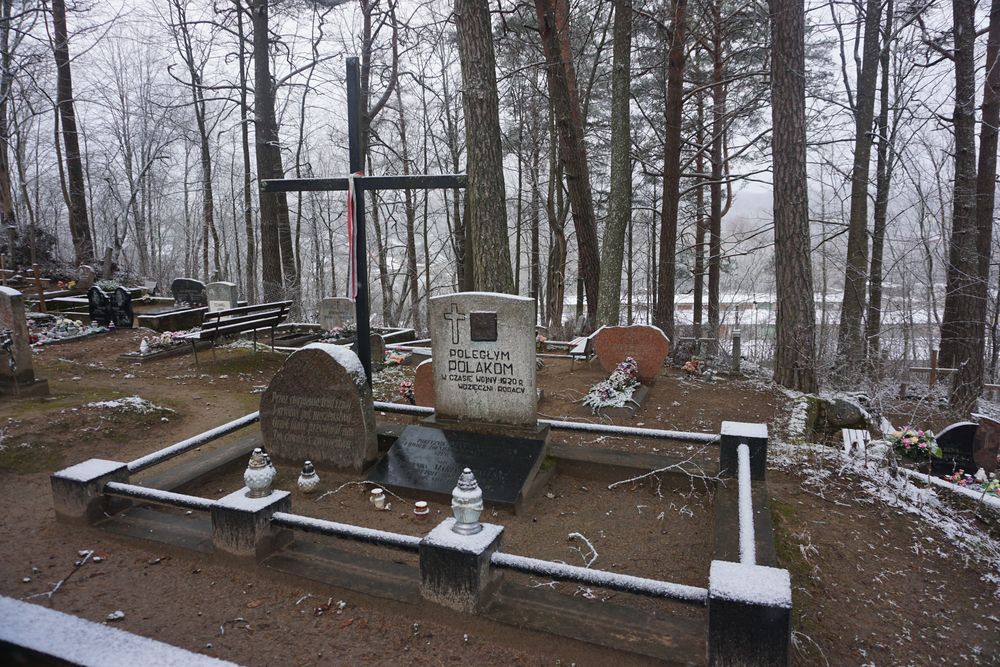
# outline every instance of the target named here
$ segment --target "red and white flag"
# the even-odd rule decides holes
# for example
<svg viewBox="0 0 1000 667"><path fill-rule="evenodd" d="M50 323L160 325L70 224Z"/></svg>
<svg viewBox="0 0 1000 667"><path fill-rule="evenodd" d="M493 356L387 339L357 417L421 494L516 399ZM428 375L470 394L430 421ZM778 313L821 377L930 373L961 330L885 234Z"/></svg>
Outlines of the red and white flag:
<svg viewBox="0 0 1000 667"><path fill-rule="evenodd" d="M348 295L350 299L356 300L358 289L357 281L356 214L356 204L354 178L363 176L363 171L360 170L348 176L347 222L349 254L349 262Z"/></svg>

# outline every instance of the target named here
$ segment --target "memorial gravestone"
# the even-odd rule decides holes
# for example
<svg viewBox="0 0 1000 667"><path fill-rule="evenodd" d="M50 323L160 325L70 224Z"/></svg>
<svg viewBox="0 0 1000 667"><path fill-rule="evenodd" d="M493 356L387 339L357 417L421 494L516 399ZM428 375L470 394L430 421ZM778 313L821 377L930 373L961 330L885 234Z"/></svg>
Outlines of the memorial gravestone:
<svg viewBox="0 0 1000 667"><path fill-rule="evenodd" d="M96 271L89 265L84 264L79 266L77 272L77 283L76 288L85 291L89 290L96 283Z"/></svg>
<svg viewBox="0 0 1000 667"><path fill-rule="evenodd" d="M973 442L972 458L977 468L983 468L987 473L996 472L1000 467L1000 422L985 416L978 416L979 421Z"/></svg>
<svg viewBox="0 0 1000 667"><path fill-rule="evenodd" d="M214 312L231 309L237 307L237 287L234 283L228 282L213 282L204 287L205 289L209 312Z"/></svg>
<svg viewBox="0 0 1000 667"><path fill-rule="evenodd" d="M41 396L49 394L47 380L36 378L34 374L32 355L22 292L6 286L0 286L0 395L7 394L18 396Z"/></svg>
<svg viewBox="0 0 1000 667"><path fill-rule="evenodd" d="M95 285L88 290L88 311L91 323L101 326L108 326L113 323L116 328L132 328L134 320L134 314L131 303L131 294L119 285L110 296Z"/></svg>
<svg viewBox="0 0 1000 667"><path fill-rule="evenodd" d="M176 304L179 305L185 304L192 307L204 307L208 305L206 292L204 283L200 281L187 278L176 278L171 285L171 292Z"/></svg>
<svg viewBox="0 0 1000 667"><path fill-rule="evenodd" d="M342 297L330 297L321 300L319 308L320 325L323 330L330 331L355 324L356 310L355 304L352 300Z"/></svg>
<svg viewBox="0 0 1000 667"><path fill-rule="evenodd" d="M488 293L462 293L432 298L430 323L434 363L422 363L432 374L435 414L422 426L408 426L369 476L369 480L384 486L445 495L451 492L457 474L466 466L475 470L486 501L518 507L545 457L548 430L537 426L537 408L534 319L534 300L522 297Z"/></svg>
<svg viewBox="0 0 1000 667"><path fill-rule="evenodd" d="M306 459L319 465L361 471L377 457L377 445L372 394L360 362L354 353L342 346L313 342L290 355L271 381L261 398L260 421L264 444L271 456L300 464Z"/></svg>
<svg viewBox="0 0 1000 667"><path fill-rule="evenodd" d="M432 336L432 356L435 361L434 396L437 419L497 425L499 431L505 431L500 424L534 428L537 421L537 410L534 301L530 298L490 293L460 293L431 298L430 324Z"/></svg>
<svg viewBox="0 0 1000 667"><path fill-rule="evenodd" d="M419 406L428 407L434 407L434 398L433 359L426 359L416 366L415 371L413 393L414 391L414 403Z"/></svg>
<svg viewBox="0 0 1000 667"><path fill-rule="evenodd" d="M942 452L942 456L938 459L932 459L932 468L935 473L942 474L951 474L960 468L971 474L975 473L975 464L973 457L974 441L977 435L978 425L972 422L960 422L950 425L936 434L936 441Z"/></svg>
<svg viewBox="0 0 1000 667"><path fill-rule="evenodd" d="M644 384L651 384L660 372L664 361L669 351L670 342L662 330L657 327L646 325L602 327L594 336L594 351L602 367L606 372L611 373L619 363L627 357L633 357L638 364L640 381Z"/></svg>

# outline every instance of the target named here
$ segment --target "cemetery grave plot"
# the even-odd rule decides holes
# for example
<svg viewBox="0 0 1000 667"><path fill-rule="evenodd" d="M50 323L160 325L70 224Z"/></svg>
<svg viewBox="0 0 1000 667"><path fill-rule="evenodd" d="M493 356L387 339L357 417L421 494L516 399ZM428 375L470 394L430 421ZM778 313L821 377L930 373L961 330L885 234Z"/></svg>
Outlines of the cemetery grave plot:
<svg viewBox="0 0 1000 667"><path fill-rule="evenodd" d="M256 409L254 386L265 385L282 359L238 350L219 350L219 359L196 372L189 358L170 359L147 367L121 365L113 356L139 345L138 331L122 332L65 345L35 355L35 371L53 382L54 401L0 402L0 425L11 444L26 441L37 431L61 438L62 459L38 472L0 471L0 501L19 508L5 520L0 548L0 593L18 598L45 592L72 570L79 549L95 549L104 562L84 565L52 598L52 607L100 622L114 609L126 610L123 628L191 649L246 664L305 663L323 658L345 661L391 662L405 655L417 662L473 661L485 665L553 663L556 658L579 664L649 664L641 658L424 607L413 608L335 588L276 580L238 569L209 564L194 555L149 543L126 542L98 532L57 525L52 514L47 472L90 457L128 460ZM796 615L792 665L839 664L991 664L1000 649L1000 609L988 568L953 549L953 540L897 509L865 500L845 479L811 487L795 465L767 474L781 565L792 570ZM170 422L119 444L98 431L78 433L72 419L49 427L48 413L113 396L118 391L177 409ZM722 382L704 388L706 399L695 406L696 417L716 426L739 400L747 403L747 415L765 403L780 425L788 408L782 397L751 382ZM562 398L563 412L551 408L552 392L569 386L583 393L589 382L550 384L543 378L556 364L549 363L539 374L539 385L547 391L538 409L552 418L569 415L575 404ZM687 445L603 437L596 445L642 452L686 449ZM573 546L585 546L560 534L555 535L549 557L582 562ZM366 522L372 514L363 495L347 488L336 495L364 507ZM669 372L657 382L657 391L682 402L687 396L674 394ZM594 542L600 554L593 567L611 569L610 553ZM687 424L681 420L662 423L640 415L646 426L675 428ZM404 533L407 522L393 512L386 529ZM582 445L594 444L595 437L569 433L558 436ZM527 552L514 542L513 530L504 537L511 552ZM307 514L314 500L296 501L295 511ZM379 416L379 420L410 421L398 415ZM340 615L335 612L338 599L348 603ZM543 495L536 502L564 502ZM605 377L603 369L593 368L594 378ZM324 490L334 481L324 474ZM45 596L30 601L48 604ZM332 596L332 608L322 610Z"/></svg>
<svg viewBox="0 0 1000 667"><path fill-rule="evenodd" d="M594 467L573 466L573 475L556 472L526 503L519 513L488 505L481 520L505 526L502 550L525 556L614 571L625 574L667 580L691 586L706 586L713 545L714 482L707 484L673 473L609 489L607 485L631 476L638 471L609 471ZM421 537L452 512L448 500L438 497L408 493L401 497L387 496L392 510L375 510L368 498L374 483L356 484L360 476L316 468L322 480L319 492L303 494L295 486L300 468L277 463L278 473L273 487L292 491L292 512L323 519ZM529 588L541 585L571 596L592 595L595 602L617 598L620 603L650 610L668 608L671 614L697 618L704 615L704 609L595 589L588 591L570 583L547 584L552 580L510 573L504 576ZM181 492L202 497L218 498L244 487L241 467L180 488ZM318 539L299 533L296 537L357 554L366 559L380 559L417 566L416 555L338 540ZM414 520L413 501L426 500L431 512L425 524ZM574 532L586 538L597 552L596 557L582 537L568 538Z"/></svg>

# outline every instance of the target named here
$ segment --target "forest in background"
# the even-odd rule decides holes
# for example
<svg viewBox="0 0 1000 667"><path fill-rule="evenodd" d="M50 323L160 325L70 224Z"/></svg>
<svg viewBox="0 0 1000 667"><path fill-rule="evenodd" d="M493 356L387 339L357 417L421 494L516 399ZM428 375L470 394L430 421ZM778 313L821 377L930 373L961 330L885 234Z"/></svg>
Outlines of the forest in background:
<svg viewBox="0 0 1000 667"><path fill-rule="evenodd" d="M346 293L346 198L342 192L260 197L256 183L263 178L347 175L345 58L356 55L362 62L363 141L369 174L457 173L494 159L475 179L503 192L500 206L467 205L465 191L369 192L369 261L374 320L426 330L427 296L485 286L508 265L510 279L498 288L538 298L539 321L560 336L606 323L655 322L672 338L752 327L754 360L781 365L782 305L792 289L815 344L806 360L810 377L785 378L786 385L814 389L816 375L849 383L861 372L921 358L940 346L943 365L961 367L955 405L966 405L998 371L998 278L993 230L996 181L998 3L872 0L795 3L719 0L669 0L641 6L624 0L537 0L533 3L209 0L104 3L0 0L0 200L6 232L0 250L21 266L39 263L55 276L101 257L108 247L122 280L155 279L162 287L178 276L230 280L250 302L293 297L299 318L314 319L319 299ZM801 14L806 192L808 196L808 263L787 274L779 266L789 248L776 239L772 183L778 183L778 136L797 127L775 121L795 95L776 96L779 50L796 44L773 36ZM492 143L467 140L478 128L465 107L481 93L466 66L485 63L488 42L495 66L499 154L488 156ZM506 231L507 262L490 228Z"/></svg>

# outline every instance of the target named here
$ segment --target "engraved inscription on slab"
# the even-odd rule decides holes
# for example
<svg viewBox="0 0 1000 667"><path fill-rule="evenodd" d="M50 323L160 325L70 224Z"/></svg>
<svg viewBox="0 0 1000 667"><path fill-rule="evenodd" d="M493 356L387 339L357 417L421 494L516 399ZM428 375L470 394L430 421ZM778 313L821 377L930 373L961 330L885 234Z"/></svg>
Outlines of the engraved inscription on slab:
<svg viewBox="0 0 1000 667"><path fill-rule="evenodd" d="M434 365L434 388L436 416L442 419L525 426L536 424L537 403L535 353L535 303L533 299L503 294L473 292L432 297L430 322Z"/></svg>
<svg viewBox="0 0 1000 667"><path fill-rule="evenodd" d="M463 468L468 467L473 469L487 502L503 504L515 504L522 498L525 487L544 458L545 445L542 440L513 438L469 433L447 429L413 425L407 427L368 477L370 481L393 488L444 494L450 494Z"/></svg>
<svg viewBox="0 0 1000 667"><path fill-rule="evenodd" d="M290 355L262 395L260 411L261 430L268 452L278 458L300 462L307 459L319 464L360 471L377 456L377 445L371 392L355 354L343 347L313 343Z"/></svg>

